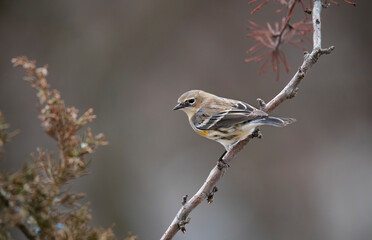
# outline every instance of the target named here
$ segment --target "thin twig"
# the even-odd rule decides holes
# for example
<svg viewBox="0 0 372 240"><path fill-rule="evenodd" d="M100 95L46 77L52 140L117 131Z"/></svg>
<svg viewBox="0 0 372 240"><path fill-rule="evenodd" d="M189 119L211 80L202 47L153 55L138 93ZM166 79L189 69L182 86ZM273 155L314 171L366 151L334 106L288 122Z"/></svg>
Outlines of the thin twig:
<svg viewBox="0 0 372 240"><path fill-rule="evenodd" d="M315 64L321 55L331 53L334 48L334 46L324 49L321 48L321 21L320 17L322 6L322 0L313 0L313 7L312 11L313 17L312 19L314 31L313 36L313 48L311 53L305 53L303 62L296 73L279 94L275 96L272 100L265 104L263 100L259 101L262 110L266 112L272 111L284 101L293 97L297 94L299 84L313 64ZM219 170L217 165L211 171L205 182L195 195L183 205L162 237L161 240L171 240L180 229L181 227L183 232L185 231L185 223L188 223L188 216L191 212L194 209L205 199L209 196L213 188L224 174L226 170L226 168ZM246 139L239 142L228 152L224 155L223 159L226 163L230 163L236 154L242 150L252 137L258 137L256 136L251 136Z"/></svg>
<svg viewBox="0 0 372 240"><path fill-rule="evenodd" d="M286 28L287 28L290 20L293 14L294 9L296 5L297 1L293 1L289 9L287 16L285 20L285 22L282 27L282 28L277 36L275 47L276 50L278 50L280 45L282 41L282 37Z"/></svg>

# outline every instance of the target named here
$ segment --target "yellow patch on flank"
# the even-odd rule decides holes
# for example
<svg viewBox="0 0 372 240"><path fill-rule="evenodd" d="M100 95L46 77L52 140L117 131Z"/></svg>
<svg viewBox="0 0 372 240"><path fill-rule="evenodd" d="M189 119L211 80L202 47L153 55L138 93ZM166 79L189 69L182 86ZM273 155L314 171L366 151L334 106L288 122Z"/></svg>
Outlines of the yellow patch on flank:
<svg viewBox="0 0 372 240"><path fill-rule="evenodd" d="M198 132L201 136L205 136L208 135L208 131L204 130L199 130Z"/></svg>

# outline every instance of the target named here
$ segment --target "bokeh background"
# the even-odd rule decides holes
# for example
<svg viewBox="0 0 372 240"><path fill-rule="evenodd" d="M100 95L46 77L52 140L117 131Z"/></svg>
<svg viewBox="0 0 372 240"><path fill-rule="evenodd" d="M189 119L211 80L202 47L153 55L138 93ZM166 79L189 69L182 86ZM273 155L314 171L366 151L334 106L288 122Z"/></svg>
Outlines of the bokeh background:
<svg viewBox="0 0 372 240"><path fill-rule="evenodd" d="M92 106L98 117L91 126L96 133L103 132L111 144L95 153L90 174L75 183L73 189L87 193L87 198L93 211L92 226L110 227L115 222L115 232L120 240L130 231L144 239L159 239L179 209L182 195L196 193L223 150L222 146L199 136L191 130L184 113L171 111L179 95L190 89L201 89L223 96L243 100L257 106L256 98L271 99L286 83L302 60L303 53L294 47L285 47L291 71L288 75L281 69L281 80L276 82L274 73L258 74L259 65L244 63L246 52L253 43L245 38L249 19L262 24L280 19L273 9L279 5L269 4L253 16L249 14L252 9L247 0L225 1L165 0L107 1L54 1L2 0L0 5L0 108L13 128L22 131L6 146L5 159L0 163L1 171L15 171L39 147L55 149L54 143L42 132L35 108L36 100L34 91L22 79L23 71L11 67L10 58L24 54L41 64L49 64L49 82L60 91L68 106L75 106L83 112ZM300 91L296 98L281 105L273 114L280 116L297 118L297 123L281 129L268 127L263 129L264 139L251 142L236 158L220 183L214 202L210 206L205 202L193 212L185 235L178 233L175 239L245 239L268 240L309 239L326 240L372 240L372 166L371 41L371 1L359 1L356 9L340 1L341 7L333 6L323 11L323 46L336 45L336 50L330 55L321 57L300 86Z"/></svg>

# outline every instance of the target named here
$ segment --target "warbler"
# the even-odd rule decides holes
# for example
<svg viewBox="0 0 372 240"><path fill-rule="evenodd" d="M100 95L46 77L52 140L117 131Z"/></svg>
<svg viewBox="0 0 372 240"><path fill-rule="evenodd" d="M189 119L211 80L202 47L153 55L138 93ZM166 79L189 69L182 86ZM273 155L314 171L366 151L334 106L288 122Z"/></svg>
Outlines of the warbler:
<svg viewBox="0 0 372 240"><path fill-rule="evenodd" d="M294 118L288 118L274 117L270 116L265 112L254 107L244 102L240 101L216 96L201 90L191 90L181 95L178 100L178 104L172 110L182 110L187 114L190 124L194 131L200 135L207 138L218 142L223 145L226 151L225 153L230 150L235 144L251 135L255 131L258 126L265 125L269 125L277 127L282 127L287 125L296 121Z"/></svg>

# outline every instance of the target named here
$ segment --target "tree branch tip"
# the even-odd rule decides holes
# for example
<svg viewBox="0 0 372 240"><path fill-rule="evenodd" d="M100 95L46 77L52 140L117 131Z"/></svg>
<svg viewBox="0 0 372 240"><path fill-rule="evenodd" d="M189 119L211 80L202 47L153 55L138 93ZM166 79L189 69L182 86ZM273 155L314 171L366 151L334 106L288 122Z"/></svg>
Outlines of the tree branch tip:
<svg viewBox="0 0 372 240"><path fill-rule="evenodd" d="M218 191L218 188L215 186L214 186L211 191L208 195L207 200L208 204L211 204L213 201L214 194Z"/></svg>
<svg viewBox="0 0 372 240"><path fill-rule="evenodd" d="M187 194L183 196L182 201L182 206L184 206L187 202L188 194Z"/></svg>
<svg viewBox="0 0 372 240"><path fill-rule="evenodd" d="M310 15L312 14L312 10L307 8L303 11L306 13Z"/></svg>
<svg viewBox="0 0 372 240"><path fill-rule="evenodd" d="M220 158L217 162L218 171L219 169L220 171L226 168L229 168L230 166L225 160L221 159Z"/></svg>
<svg viewBox="0 0 372 240"><path fill-rule="evenodd" d="M335 48L335 46L330 46L330 47L323 49L319 49L319 52L322 54L330 54Z"/></svg>
<svg viewBox="0 0 372 240"><path fill-rule="evenodd" d="M307 59L309 57L310 53L308 51L304 51L304 59Z"/></svg>
<svg viewBox="0 0 372 240"><path fill-rule="evenodd" d="M185 225L189 223L191 219L190 217L186 217L188 218L184 220L180 220L178 223L178 226L180 230L184 233L186 233L186 230Z"/></svg>
<svg viewBox="0 0 372 240"><path fill-rule="evenodd" d="M300 68L298 70L298 77L302 79L303 77L304 79L305 74L303 70Z"/></svg>
<svg viewBox="0 0 372 240"><path fill-rule="evenodd" d="M260 110L264 109L266 107L266 103L260 98L257 98L258 103L260 107Z"/></svg>

